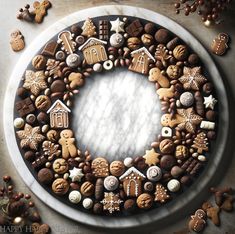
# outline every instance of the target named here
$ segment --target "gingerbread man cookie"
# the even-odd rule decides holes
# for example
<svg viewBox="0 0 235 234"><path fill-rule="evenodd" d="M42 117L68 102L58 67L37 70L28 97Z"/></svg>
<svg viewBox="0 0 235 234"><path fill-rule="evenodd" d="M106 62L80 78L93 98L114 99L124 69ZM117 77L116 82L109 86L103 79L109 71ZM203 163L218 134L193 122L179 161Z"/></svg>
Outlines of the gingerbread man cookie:
<svg viewBox="0 0 235 234"><path fill-rule="evenodd" d="M20 31L19 30L15 30L15 31L11 33L11 38L10 42L12 50L16 52L23 50L25 46L24 38Z"/></svg>
<svg viewBox="0 0 235 234"><path fill-rule="evenodd" d="M212 52L217 55L221 55L220 56L224 54L227 50L228 49L228 45L227 44L229 40L229 36L225 33L219 33L217 37L213 40L211 47Z"/></svg>
<svg viewBox="0 0 235 234"><path fill-rule="evenodd" d="M42 22L44 17L47 13L47 8L48 10L51 6L51 3L47 0L42 1L41 3L37 1L35 1L33 5L34 9L35 18L35 22L37 23L41 23Z"/></svg>
<svg viewBox="0 0 235 234"><path fill-rule="evenodd" d="M71 155L71 157L76 157L77 155L77 149L74 143L75 143L75 138L73 138L73 134L72 130L68 129L64 129L60 134L59 144L62 146L62 156L64 159L68 159Z"/></svg>
<svg viewBox="0 0 235 234"><path fill-rule="evenodd" d="M164 88L168 88L170 85L170 83L168 79L162 74L160 69L156 67L152 68L149 72L149 81L154 82L158 82L159 85Z"/></svg>

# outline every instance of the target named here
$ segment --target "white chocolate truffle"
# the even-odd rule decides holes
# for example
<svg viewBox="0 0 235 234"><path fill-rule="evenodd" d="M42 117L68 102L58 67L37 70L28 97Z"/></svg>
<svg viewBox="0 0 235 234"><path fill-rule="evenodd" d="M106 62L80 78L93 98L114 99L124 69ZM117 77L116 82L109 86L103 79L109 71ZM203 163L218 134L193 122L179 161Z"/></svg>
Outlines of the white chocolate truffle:
<svg viewBox="0 0 235 234"><path fill-rule="evenodd" d="M149 167L146 174L147 174L147 178L151 181L159 181L161 179L162 175L161 169L157 166L152 166L150 167Z"/></svg>
<svg viewBox="0 0 235 234"><path fill-rule="evenodd" d="M66 63L68 66L73 68L79 66L81 62L81 59L79 55L75 54L70 54L66 59Z"/></svg>
<svg viewBox="0 0 235 234"><path fill-rule="evenodd" d="M72 191L71 193L70 191L69 198L70 202L76 204L78 204L81 200L81 193L78 191Z"/></svg>
<svg viewBox="0 0 235 234"><path fill-rule="evenodd" d="M180 188L180 182L179 181L175 179L171 179L168 183L167 186L168 190L172 192L177 192Z"/></svg>
<svg viewBox="0 0 235 234"><path fill-rule="evenodd" d="M19 129L23 127L25 123L23 119L24 118L16 118L14 121L14 127Z"/></svg>
<svg viewBox="0 0 235 234"><path fill-rule="evenodd" d="M109 191L113 191L118 188L119 184L119 183L118 179L114 176L109 176L105 178L104 181L104 185L105 189L107 189Z"/></svg>
<svg viewBox="0 0 235 234"><path fill-rule="evenodd" d="M133 159L130 157L128 157L124 159L124 165L127 167L131 167L133 164Z"/></svg>
<svg viewBox="0 0 235 234"><path fill-rule="evenodd" d="M111 46L116 47L114 48L119 48L123 45L124 41L124 37L120 34L118 33L113 34L110 38L110 42Z"/></svg>
<svg viewBox="0 0 235 234"><path fill-rule="evenodd" d="M92 199L88 198L85 198L82 203L84 208L87 209L91 209L93 205L93 203Z"/></svg>

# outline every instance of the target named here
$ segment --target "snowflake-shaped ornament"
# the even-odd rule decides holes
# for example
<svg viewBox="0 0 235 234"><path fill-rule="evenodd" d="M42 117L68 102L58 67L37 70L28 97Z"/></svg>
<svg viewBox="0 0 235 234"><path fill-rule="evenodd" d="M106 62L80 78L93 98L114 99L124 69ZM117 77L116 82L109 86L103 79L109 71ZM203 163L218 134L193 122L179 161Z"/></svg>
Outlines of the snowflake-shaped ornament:
<svg viewBox="0 0 235 234"><path fill-rule="evenodd" d="M103 210L107 210L111 214L116 211L120 211L120 205L123 201L119 198L119 194L115 194L112 192L108 192L110 193L105 192L104 194L104 198L101 202L103 205Z"/></svg>

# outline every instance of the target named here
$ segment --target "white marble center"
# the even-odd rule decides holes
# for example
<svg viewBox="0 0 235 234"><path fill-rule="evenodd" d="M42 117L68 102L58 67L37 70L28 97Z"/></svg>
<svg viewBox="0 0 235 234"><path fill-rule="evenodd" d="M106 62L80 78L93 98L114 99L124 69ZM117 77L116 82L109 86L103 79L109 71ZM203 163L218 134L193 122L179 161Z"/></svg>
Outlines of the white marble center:
<svg viewBox="0 0 235 234"><path fill-rule="evenodd" d="M143 155L146 149L150 148L150 144L155 140L160 131L160 121L161 115L160 106L160 102L157 96L154 84L148 81L147 76L125 70L120 68L112 71L93 75L86 79L86 83L84 87L80 89L80 94L75 98L75 102L73 110L73 114L72 127L75 133L78 147L83 150L89 149L93 157L104 156L110 160L123 158L127 156L134 157L139 155Z"/></svg>

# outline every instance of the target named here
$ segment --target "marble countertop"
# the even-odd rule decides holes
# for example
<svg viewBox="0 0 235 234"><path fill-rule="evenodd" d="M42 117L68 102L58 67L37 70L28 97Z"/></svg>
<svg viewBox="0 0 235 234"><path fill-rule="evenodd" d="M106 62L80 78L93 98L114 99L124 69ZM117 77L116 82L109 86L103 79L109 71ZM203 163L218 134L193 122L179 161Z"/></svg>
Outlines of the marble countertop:
<svg viewBox="0 0 235 234"><path fill-rule="evenodd" d="M223 31L228 33L233 39L235 36L234 30L235 23L232 16L235 11L234 5L230 13L225 15L226 25L219 25L213 28L207 28L202 25L198 17L180 17L174 14L171 3L173 1L155 1L146 0L144 4L139 1L90 1L89 4L84 1L65 1L55 2L52 9L49 10L49 14L45 19L44 23L40 25L34 25L18 21L14 15L17 9L25 5L25 1L17 0L5 1L1 0L0 5L1 9L6 9L2 13L3 17L7 15L13 15L1 27L5 33L1 36L0 51L1 51L0 64L2 75L2 79L0 79L0 85L1 105L3 105L3 100L4 92L12 70L19 58L21 53L16 54L11 51L9 47L9 35L12 30L16 28L20 29L24 35L26 40L26 47L39 34L53 23L70 13L89 7L106 4L124 4L142 7L153 10L164 15L166 15L182 25L189 31L208 49L212 40L219 32ZM98 233L111 233L107 231L96 230L72 221L60 215L48 207L35 197L34 199L37 204L40 211L45 220L52 228L52 233L83 233L87 234ZM228 89L228 93L230 104L234 102L234 95L235 81L233 78L234 69L232 65L235 52L233 40L230 44L231 49L225 57L219 57L213 56L222 75L224 82ZM0 126L1 138L0 154L1 152L0 164L0 175L10 173L15 181L19 190L28 192L28 189L18 175L9 157L3 133L3 121ZM186 224L186 218L176 218L175 222L165 228L160 231L156 228L144 227L134 231L136 233L142 232L147 233L173 233L184 228ZM235 215L234 213L231 214L224 214L221 216L223 225L221 230L211 225L205 231L205 233L219 233L224 232L232 233L235 229L233 222ZM221 179L221 184L235 187L234 171L235 165L233 154L232 144L230 144L226 152L231 155L230 159L231 161L230 166L226 171ZM155 137L153 136L148 136L143 132L140 139L145 139L146 142ZM82 99L77 103L76 109L86 101ZM100 149L98 143L96 149L106 152L108 147ZM148 97L146 97L142 104L143 109L145 105L144 102L148 102ZM119 79L114 85L119 85L122 79ZM84 132L84 129L78 128L78 132ZM234 114L232 111L230 119L233 119ZM149 89L151 96L151 88L146 85L146 88ZM156 118L159 107L156 106ZM90 137L88 133L86 140L88 142ZM91 92L86 93L84 89L85 95L89 96ZM143 116L139 116L138 121L144 118ZM105 79L109 78L102 77L105 86ZM113 140L119 140L114 135ZM232 122L230 129L234 129ZM91 131L96 127L91 126ZM96 82L100 82L98 76ZM231 130L230 135L235 134ZM115 156L115 150L111 153ZM145 109L146 114L149 109ZM82 143L86 146L86 141ZM127 91L122 90L123 94ZM63 11L66 6L67 10ZM150 127L154 122L149 124ZM106 95L110 95L108 92ZM132 233L132 231L127 232Z"/></svg>

